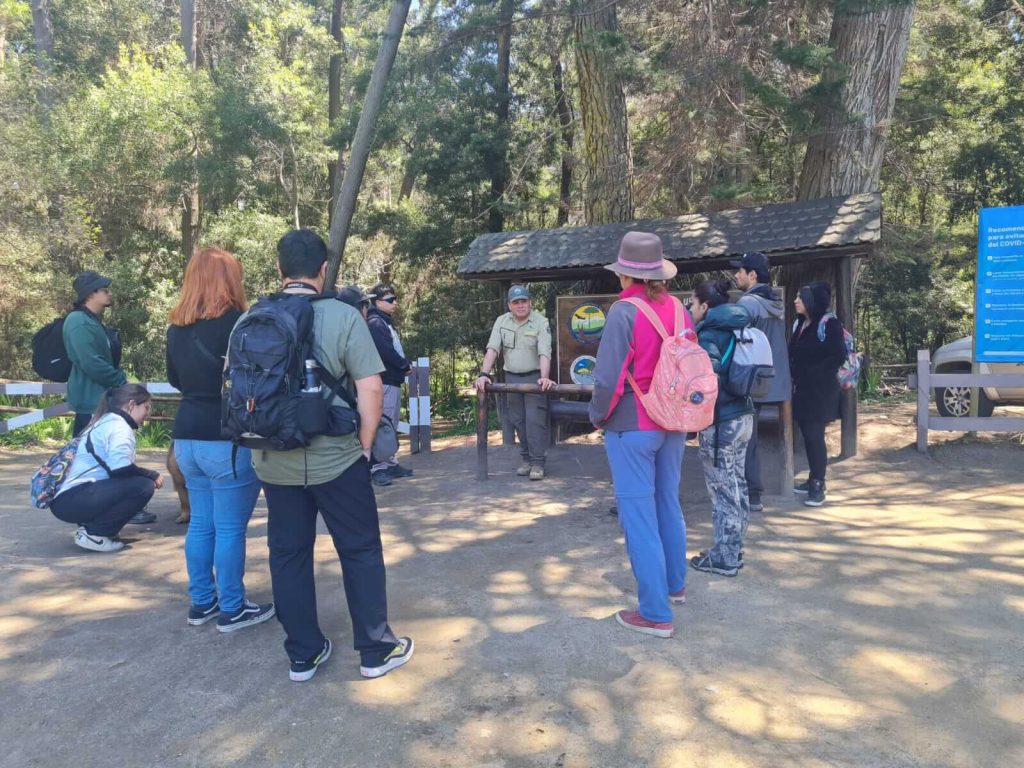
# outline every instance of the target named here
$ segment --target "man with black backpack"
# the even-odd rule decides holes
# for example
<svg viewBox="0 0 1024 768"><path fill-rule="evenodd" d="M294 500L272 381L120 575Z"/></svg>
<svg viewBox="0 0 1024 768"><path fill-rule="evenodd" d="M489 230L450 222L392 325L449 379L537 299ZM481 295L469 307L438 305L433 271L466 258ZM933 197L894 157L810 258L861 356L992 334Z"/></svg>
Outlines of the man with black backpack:
<svg viewBox="0 0 1024 768"><path fill-rule="evenodd" d="M322 515L340 558L355 647L361 657L361 675L376 678L408 662L414 651L412 638L395 636L388 623L385 572L377 508L370 477L369 456L382 410L381 360L359 311L330 295L323 295L328 250L322 239L309 229L291 231L278 242L278 264L283 292L260 300L236 324L229 343L223 424L226 432L240 443L253 446L253 464L267 499L270 566L277 617L286 631L285 649L291 661L290 680L309 681L333 650L318 624L314 575L314 549L318 513Z"/></svg>
<svg viewBox="0 0 1024 768"><path fill-rule="evenodd" d="M73 434L78 436L88 423L107 389L127 383L126 373L120 368L121 346L117 333L103 325L102 318L105 311L113 302L110 279L90 270L78 275L73 282L76 298L74 308L64 319L62 331L63 342L71 367L68 383L67 401L75 415Z"/></svg>

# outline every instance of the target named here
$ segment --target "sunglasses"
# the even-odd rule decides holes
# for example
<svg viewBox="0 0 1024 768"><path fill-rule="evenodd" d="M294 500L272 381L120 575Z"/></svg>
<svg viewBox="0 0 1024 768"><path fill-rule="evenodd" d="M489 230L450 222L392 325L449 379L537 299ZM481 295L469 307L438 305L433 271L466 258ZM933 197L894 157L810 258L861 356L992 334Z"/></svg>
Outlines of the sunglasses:
<svg viewBox="0 0 1024 768"><path fill-rule="evenodd" d="M396 303L398 297L394 296L389 296L391 297L382 298L378 300L387 303L392 304Z"/></svg>

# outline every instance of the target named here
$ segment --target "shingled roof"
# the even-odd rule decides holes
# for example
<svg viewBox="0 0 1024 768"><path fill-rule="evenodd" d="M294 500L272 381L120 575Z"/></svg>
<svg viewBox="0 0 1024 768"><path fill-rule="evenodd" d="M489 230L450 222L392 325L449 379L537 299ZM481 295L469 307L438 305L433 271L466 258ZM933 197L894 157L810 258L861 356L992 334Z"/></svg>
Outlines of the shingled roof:
<svg viewBox="0 0 1024 768"><path fill-rule="evenodd" d="M710 214L690 214L673 218L631 221L599 226L493 233L476 238L456 269L459 276L468 279L504 279L511 278L554 279L580 276L614 260L619 242L626 232L638 230L657 233L663 240L666 257L688 272L722 267L728 259L748 251L759 250L771 256L773 265L849 253L865 255L881 233L881 204L878 192L856 195L724 211Z"/></svg>

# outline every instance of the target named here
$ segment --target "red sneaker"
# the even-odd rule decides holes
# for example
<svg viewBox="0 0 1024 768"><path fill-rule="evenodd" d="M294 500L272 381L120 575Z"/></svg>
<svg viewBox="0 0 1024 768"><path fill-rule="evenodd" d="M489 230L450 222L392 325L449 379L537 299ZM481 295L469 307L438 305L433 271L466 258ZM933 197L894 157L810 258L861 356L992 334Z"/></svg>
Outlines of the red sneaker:
<svg viewBox="0 0 1024 768"><path fill-rule="evenodd" d="M621 610L615 614L616 621L625 628L641 633L669 639L673 633L673 626L671 622L652 622L641 616L638 611L631 611Z"/></svg>
<svg viewBox="0 0 1024 768"><path fill-rule="evenodd" d="M684 587L677 592L669 592L669 598L670 602L674 604L684 604L686 601L686 588Z"/></svg>

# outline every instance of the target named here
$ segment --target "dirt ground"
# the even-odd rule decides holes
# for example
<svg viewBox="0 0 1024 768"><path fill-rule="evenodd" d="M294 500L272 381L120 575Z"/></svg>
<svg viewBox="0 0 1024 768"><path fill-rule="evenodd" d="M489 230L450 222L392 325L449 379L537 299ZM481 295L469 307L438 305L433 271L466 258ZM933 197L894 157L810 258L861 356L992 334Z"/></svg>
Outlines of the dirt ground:
<svg viewBox="0 0 1024 768"><path fill-rule="evenodd" d="M45 452L0 454L0 766L394 766L510 768L746 766L1022 766L1024 753L1024 449L1014 440L936 436L930 456L916 453L910 406L863 409L860 456L830 466L828 505L807 509L791 497L769 498L765 513L753 516L746 546L746 567L735 580L689 572L687 604L676 610L676 637L664 641L620 629L610 617L635 599L601 446L586 438L551 450L548 479L537 484L514 476L515 454L492 434L491 480L476 483L472 438L437 441L434 453L408 458L417 475L379 493L393 627L417 640L411 665L377 681L360 680L336 560L326 535L316 546L321 624L335 643L335 656L309 684L291 683L276 621L231 635L186 626L186 578L174 497L167 487L155 497L156 525L126 531L132 548L112 557L85 552L72 545L72 528L28 506L27 480ZM709 510L694 449L687 450L682 494L692 554L710 542ZM248 595L268 600L266 513L262 498L249 530Z"/></svg>

